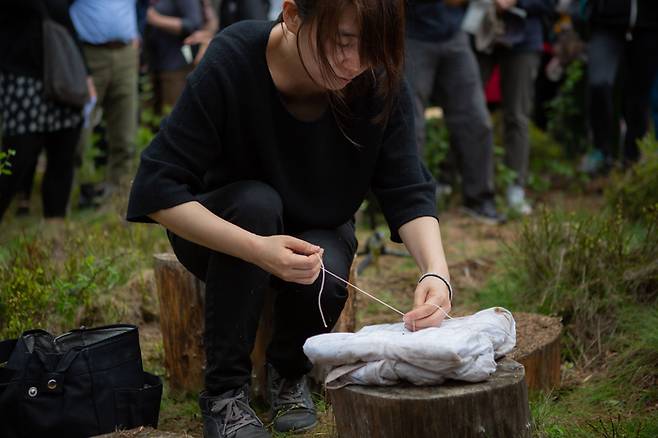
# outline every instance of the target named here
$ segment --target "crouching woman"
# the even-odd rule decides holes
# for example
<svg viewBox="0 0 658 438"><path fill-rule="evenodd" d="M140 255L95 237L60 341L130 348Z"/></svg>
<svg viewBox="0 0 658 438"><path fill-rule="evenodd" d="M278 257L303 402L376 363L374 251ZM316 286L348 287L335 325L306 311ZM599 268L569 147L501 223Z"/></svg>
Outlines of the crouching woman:
<svg viewBox="0 0 658 438"><path fill-rule="evenodd" d="M214 39L199 66L189 77L185 90L155 139L143 153L130 198L127 218L132 221L155 221L166 227L173 249L181 263L206 284L204 344L207 358L205 388L200 397L205 436L237 438L270 436L249 405L250 358L265 292L271 286L276 292L273 335L267 352L269 393L273 414L273 428L278 431L305 430L315 426L316 414L304 377L311 367L301 348L308 337L328 331L336 323L347 296L345 285L328 279L320 302L329 327L325 327L317 303L321 266L346 279L357 247L353 217L370 189L378 198L395 242L404 242L425 276L415 289L415 308L404 316L408 327L417 329L439 325L450 307L449 278L435 209L434 184L415 151L412 102L403 80L404 0L284 0L282 14L276 22L244 21L225 29Z"/></svg>

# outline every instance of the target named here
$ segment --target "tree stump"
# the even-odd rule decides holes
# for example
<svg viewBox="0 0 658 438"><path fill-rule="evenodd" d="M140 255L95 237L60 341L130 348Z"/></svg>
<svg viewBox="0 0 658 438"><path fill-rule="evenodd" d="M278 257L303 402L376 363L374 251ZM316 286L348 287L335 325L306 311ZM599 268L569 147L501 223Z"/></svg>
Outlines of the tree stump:
<svg viewBox="0 0 658 438"><path fill-rule="evenodd" d="M154 255L155 265L154 269L160 309L160 325L162 333L165 358L165 367L170 388L175 391L197 392L203 387L203 374L205 366L205 355L203 343L204 309L205 285L191 274L177 259L172 252ZM273 327L272 315L274 295L274 290L267 290L254 348L251 357L253 366L252 371L252 390L256 395L264 398L264 390L266 381L265 366L265 352L270 340ZM348 287L348 300L333 331L353 331L356 323L355 289ZM314 370L311 374L312 379L322 383L327 370ZM355 285L356 279L355 263L350 270L350 282Z"/></svg>
<svg viewBox="0 0 658 438"><path fill-rule="evenodd" d="M562 324L558 318L543 315L528 313L513 313L516 322L517 342L515 349L508 356L524 366L528 388L534 390L549 390L559 387L561 378L561 354L560 339L562 331Z"/></svg>
<svg viewBox="0 0 658 438"><path fill-rule="evenodd" d="M488 381L479 383L447 382L442 386L418 387L410 385L401 385L390 387L377 387L352 385L336 390L328 390L335 416L337 434L342 438L395 438L404 437L425 438L529 438L531 434L531 421L523 366L509 359L504 359L498 363L497 370Z"/></svg>
<svg viewBox="0 0 658 438"><path fill-rule="evenodd" d="M158 293L160 318L159 318L163 341L165 363L165 367L170 388L174 391L198 391L203 385L203 381L205 365L205 353L203 345L205 287L204 283L200 281L183 266L172 253L162 253L154 255L154 271Z"/></svg>

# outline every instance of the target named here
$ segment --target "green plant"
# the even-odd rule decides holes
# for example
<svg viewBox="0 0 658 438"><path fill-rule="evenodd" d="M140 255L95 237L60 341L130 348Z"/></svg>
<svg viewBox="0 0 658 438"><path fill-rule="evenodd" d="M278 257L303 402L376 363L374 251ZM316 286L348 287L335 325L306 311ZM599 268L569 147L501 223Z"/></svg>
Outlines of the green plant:
<svg viewBox="0 0 658 438"><path fill-rule="evenodd" d="M87 325L115 322L120 319L125 312L126 303L116 297L117 290L134 275L150 265L152 253L162 251L167 242L159 228L140 225L127 226L116 214L90 217L87 222L28 230L2 243L3 251L0 258L0 337L16 336L28 328L44 327L56 333L83 324Z"/></svg>
<svg viewBox="0 0 658 438"><path fill-rule="evenodd" d="M557 142L563 144L569 156L575 156L584 152L588 149L586 112L585 107L586 98L585 89L585 73L586 67L583 61L575 61L569 65L566 71L566 77L556 97L546 104L548 118L547 131Z"/></svg>
<svg viewBox="0 0 658 438"><path fill-rule="evenodd" d="M642 220L647 219L651 221L656 220L656 214L651 214L658 211L658 141L652 135L648 135L643 139L639 141L639 146L642 153L642 159L624 173L613 176L611 183L605 193L606 199L610 208L621 208L627 218L634 220Z"/></svg>
<svg viewBox="0 0 658 438"><path fill-rule="evenodd" d="M567 326L567 359L585 364L601 356L610 337L618 327L620 306L629 300L637 302L654 302L658 293L658 225L654 224L644 227L637 227L625 221L621 214L613 215L602 214L593 216L541 211L533 218L525 222L516 241L508 248L506 256L502 259L503 273L493 279L481 294L507 298L517 309L560 315Z"/></svg>
<svg viewBox="0 0 658 438"><path fill-rule="evenodd" d="M424 157L426 165L436 180L441 180L440 169L443 162L447 157L450 147L449 133L442 118L430 118L426 120L426 140L424 148Z"/></svg>
<svg viewBox="0 0 658 438"><path fill-rule="evenodd" d="M10 158L15 155L15 150L11 149L6 150L8 151L0 151L0 175L7 175L11 174L10 167L11 167Z"/></svg>

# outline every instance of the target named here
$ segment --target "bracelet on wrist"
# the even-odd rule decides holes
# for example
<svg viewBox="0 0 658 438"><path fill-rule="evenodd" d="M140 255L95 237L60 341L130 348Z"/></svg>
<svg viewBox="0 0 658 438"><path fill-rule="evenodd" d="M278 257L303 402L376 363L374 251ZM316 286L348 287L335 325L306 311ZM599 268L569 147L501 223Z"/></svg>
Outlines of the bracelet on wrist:
<svg viewBox="0 0 658 438"><path fill-rule="evenodd" d="M447 286L449 293L449 297L450 303L452 303L453 297L453 290L451 285L449 281L439 274L434 272L428 272L420 276L418 283L419 285L425 278L430 277L434 277L439 279Z"/></svg>

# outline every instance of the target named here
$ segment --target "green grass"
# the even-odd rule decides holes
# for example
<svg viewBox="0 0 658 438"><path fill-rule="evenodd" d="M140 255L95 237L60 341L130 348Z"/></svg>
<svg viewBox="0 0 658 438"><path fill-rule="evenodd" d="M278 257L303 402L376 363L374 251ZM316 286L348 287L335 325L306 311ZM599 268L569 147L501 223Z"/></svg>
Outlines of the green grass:
<svg viewBox="0 0 658 438"><path fill-rule="evenodd" d="M0 259L0 336L4 338L16 336L25 330L40 327L56 332L65 331L80 325L97 325L119 320L130 309L113 293L137 273L151 266L153 250L165 250L167 243L164 234L158 227L142 225L128 225L116 213L100 213L64 223L17 222L6 227L7 233L2 236Z"/></svg>
<svg viewBox="0 0 658 438"><path fill-rule="evenodd" d="M510 245L498 261L494 273L485 286L472 300L480 307L499 305L514 311L529 311L561 316L565 325L563 352L566 368L577 369L584 377L575 383L550 394L534 394L531 400L535 436L541 438L574 437L656 437L658 429L658 285L658 238L655 226L628 222L621 213L602 212L598 215L544 211L525 223L518 239Z"/></svg>

